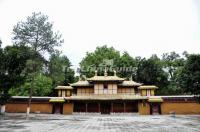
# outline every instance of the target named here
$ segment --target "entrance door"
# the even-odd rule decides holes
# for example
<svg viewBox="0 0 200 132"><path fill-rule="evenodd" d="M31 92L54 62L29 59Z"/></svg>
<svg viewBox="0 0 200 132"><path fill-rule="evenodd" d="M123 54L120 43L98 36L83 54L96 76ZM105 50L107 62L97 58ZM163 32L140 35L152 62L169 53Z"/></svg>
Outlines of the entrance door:
<svg viewBox="0 0 200 132"><path fill-rule="evenodd" d="M86 104L82 102L75 102L74 105L74 112L86 112Z"/></svg>
<svg viewBox="0 0 200 132"><path fill-rule="evenodd" d="M61 103L54 103L53 106L53 113L56 114L62 114L63 108L63 104Z"/></svg>
<svg viewBox="0 0 200 132"><path fill-rule="evenodd" d="M151 112L150 110L151 114L155 115L160 114L161 114L161 110L160 105L159 103L152 103L151 108Z"/></svg>
<svg viewBox="0 0 200 132"><path fill-rule="evenodd" d="M110 114L111 108L111 104L107 103L101 103L101 107L100 111L101 109L101 114Z"/></svg>

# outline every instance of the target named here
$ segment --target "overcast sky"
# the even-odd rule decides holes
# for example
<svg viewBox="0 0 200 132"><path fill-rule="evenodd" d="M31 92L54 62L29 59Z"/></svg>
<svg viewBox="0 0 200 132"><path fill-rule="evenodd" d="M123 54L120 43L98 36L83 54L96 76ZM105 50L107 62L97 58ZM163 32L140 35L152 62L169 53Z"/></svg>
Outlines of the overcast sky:
<svg viewBox="0 0 200 132"><path fill-rule="evenodd" d="M148 57L152 54L156 54L160 55L165 52L175 51L181 53L186 50L190 53L200 53L200 0L0 0L0 37L3 42L3 46L7 45L12 43L11 39L13 26L19 21L24 20L33 12L41 12L49 16L50 21L54 23L55 31L58 30L62 33L65 42L62 46L61 50L71 61L73 65L77 66L88 50L90 52L95 50L96 46L106 45L111 46L120 51L128 51L133 57L137 56Z"/></svg>

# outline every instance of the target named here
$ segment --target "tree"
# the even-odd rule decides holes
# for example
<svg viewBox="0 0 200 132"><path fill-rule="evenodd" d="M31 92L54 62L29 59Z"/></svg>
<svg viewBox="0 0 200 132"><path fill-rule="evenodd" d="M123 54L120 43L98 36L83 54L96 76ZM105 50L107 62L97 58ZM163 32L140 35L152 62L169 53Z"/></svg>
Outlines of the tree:
<svg viewBox="0 0 200 132"><path fill-rule="evenodd" d="M181 68L183 67L184 63L184 58L181 58L180 55L175 52L172 52L168 53L164 53L162 57L162 61L164 69L168 74L169 85L168 86L166 89L166 93L169 94L182 94L183 92L183 91L180 86L179 86L177 81L177 77L179 73Z"/></svg>
<svg viewBox="0 0 200 132"><path fill-rule="evenodd" d="M31 48L32 48L33 51L42 52L46 51L50 53L54 52L55 51L54 47L56 46L60 46L61 43L63 43L63 39L61 39L61 34L58 33L60 32L53 32L53 24L48 21L48 16L44 15L40 13L34 13L36 12L32 13L32 16L28 16L26 21L24 22L19 22L15 27L14 25L13 34L14 35L13 39L16 45L25 45Z"/></svg>
<svg viewBox="0 0 200 132"><path fill-rule="evenodd" d="M47 77L46 76L41 74L37 74L33 81L34 85L33 85L34 87L32 93L33 96L47 96L52 92L51 85L52 87L52 82L51 78ZM9 91L11 95L25 96L29 95L29 89L31 85L31 80L27 78L26 82L22 85L17 88L14 88Z"/></svg>
<svg viewBox="0 0 200 132"><path fill-rule="evenodd" d="M159 87L158 91L157 92L158 94L162 94L165 93L165 89L168 84L167 75L163 70L162 65L159 58L155 55L148 59L144 59L146 58L141 59L138 65L136 76L136 81L144 83L146 85L155 85Z"/></svg>
<svg viewBox="0 0 200 132"><path fill-rule="evenodd" d="M174 52L169 52L171 53L164 53L162 57L162 61L164 62L164 66L168 72L169 73L169 77L170 79L173 78L174 72L181 66L183 66L184 62L184 61L181 57L180 59L180 55Z"/></svg>
<svg viewBox="0 0 200 132"><path fill-rule="evenodd" d="M200 97L200 56L198 53L197 55L191 54L193 55L189 55L187 60L180 73L178 80L180 85L184 90L185 93L187 93L195 95L198 97Z"/></svg>
<svg viewBox="0 0 200 132"><path fill-rule="evenodd" d="M32 92L34 85L33 81L35 77L36 74L35 74L37 67L36 57L36 53L40 53L42 55L41 53L44 52L51 53L55 51L55 47L60 45L63 41L59 32L53 32L53 25L52 23L48 21L48 16L44 15L40 13L33 13L32 16L27 17L26 21L17 23L17 24L18 25L14 26L13 33L14 36L13 39L16 45L24 45L30 47L32 50L33 51L31 57L32 62L28 64L32 64L31 67L33 73L29 73L32 74L32 82L30 87L29 102L28 100L27 115L28 115L30 111L30 107L32 96Z"/></svg>
<svg viewBox="0 0 200 132"><path fill-rule="evenodd" d="M52 78L53 82L52 88L53 86L53 88L58 85L69 85L69 83L73 83L74 81L74 71L70 68L71 66L71 64L68 58L66 57L68 56L60 55L60 53L54 53L56 54L52 54L50 58L49 65L49 74L48 76Z"/></svg>
<svg viewBox="0 0 200 132"><path fill-rule="evenodd" d="M63 85L65 85L65 86L70 84L71 83L75 82L75 80L77 80L74 75L75 75L75 74L74 70L69 67L66 67L65 70L65 77Z"/></svg>
<svg viewBox="0 0 200 132"><path fill-rule="evenodd" d="M118 76L124 77L128 77L126 78L131 77L131 79L133 75L135 79L135 77L137 64L136 58L135 60L134 58L130 56L128 52L124 52L120 58L119 63L118 61L117 67L121 68L122 70L124 67L124 70L123 70L118 73L120 75Z"/></svg>
<svg viewBox="0 0 200 132"><path fill-rule="evenodd" d="M30 59L29 58L29 53L30 49L28 47L22 46L8 46L3 49L0 49L0 104L4 105L8 100L10 97L9 93L8 92L11 87L16 87L24 83L25 79L25 74L23 74L23 71L26 65L26 60Z"/></svg>
<svg viewBox="0 0 200 132"><path fill-rule="evenodd" d="M116 50L112 47L108 47L105 45L101 47L97 47L95 51L93 52L87 52L86 56L84 57L80 63L81 71L82 69L81 74L87 75L85 76L90 77L94 75L94 71L98 68L99 68L98 74L101 75L103 75L105 67L110 68L111 68L115 67L118 63L120 59L120 52ZM113 71L109 71L107 72L111 72Z"/></svg>

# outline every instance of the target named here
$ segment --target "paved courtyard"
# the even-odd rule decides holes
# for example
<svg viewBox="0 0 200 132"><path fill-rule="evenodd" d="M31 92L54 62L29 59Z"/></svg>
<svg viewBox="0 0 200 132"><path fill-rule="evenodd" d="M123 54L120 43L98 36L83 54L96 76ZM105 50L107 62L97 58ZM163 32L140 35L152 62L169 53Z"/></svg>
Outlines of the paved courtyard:
<svg viewBox="0 0 200 132"><path fill-rule="evenodd" d="M169 115L161 116L150 116L128 115L63 115L31 114L30 119L26 119L26 116L23 114L7 114L4 116L0 115L0 132L200 132L200 115L192 115L182 116L184 115L173 117Z"/></svg>

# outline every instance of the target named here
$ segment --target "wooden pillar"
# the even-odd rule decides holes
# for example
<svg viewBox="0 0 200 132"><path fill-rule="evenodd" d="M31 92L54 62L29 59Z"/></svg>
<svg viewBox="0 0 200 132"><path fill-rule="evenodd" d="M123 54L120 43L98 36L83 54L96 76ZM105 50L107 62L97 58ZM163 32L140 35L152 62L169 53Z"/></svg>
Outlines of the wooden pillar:
<svg viewBox="0 0 200 132"><path fill-rule="evenodd" d="M111 102L111 111L113 114L113 102Z"/></svg>
<svg viewBox="0 0 200 132"><path fill-rule="evenodd" d="M88 103L86 103L86 112L88 112Z"/></svg>
<svg viewBox="0 0 200 132"><path fill-rule="evenodd" d="M98 111L100 114L100 103L98 103Z"/></svg>
<svg viewBox="0 0 200 132"><path fill-rule="evenodd" d="M58 91L58 97L59 97L63 96L61 95L62 93L60 89Z"/></svg>
<svg viewBox="0 0 200 132"><path fill-rule="evenodd" d="M124 114L126 111L126 103L124 101L123 105L124 103Z"/></svg>

